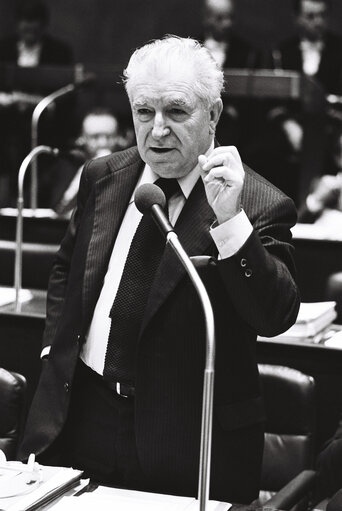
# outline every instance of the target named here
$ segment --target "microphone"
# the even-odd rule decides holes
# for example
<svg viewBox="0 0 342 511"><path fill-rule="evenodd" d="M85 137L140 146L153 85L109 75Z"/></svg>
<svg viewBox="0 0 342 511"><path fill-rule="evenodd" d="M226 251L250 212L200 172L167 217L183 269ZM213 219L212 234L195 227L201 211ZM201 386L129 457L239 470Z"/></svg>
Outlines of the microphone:
<svg viewBox="0 0 342 511"><path fill-rule="evenodd" d="M163 210L166 204L166 199L164 193L157 185L151 184L143 184L136 191L134 200L137 207L141 213L146 214L150 213L160 229L162 233L166 236L167 242L171 247L188 274L198 294L202 307L205 320L206 338L206 352L203 385L201 433L200 454L198 486L199 511L206 511L209 497L210 473L210 469L212 434L213 401L215 362L215 328L213 311L209 297L204 285L194 265L179 240L177 235Z"/></svg>
<svg viewBox="0 0 342 511"><path fill-rule="evenodd" d="M147 183L142 185L136 190L134 199L137 209L143 214L151 213L151 215L161 231L163 235L167 236L169 232L174 232L173 226L171 224L164 211L166 204L166 198L164 193L161 188L154 184Z"/></svg>

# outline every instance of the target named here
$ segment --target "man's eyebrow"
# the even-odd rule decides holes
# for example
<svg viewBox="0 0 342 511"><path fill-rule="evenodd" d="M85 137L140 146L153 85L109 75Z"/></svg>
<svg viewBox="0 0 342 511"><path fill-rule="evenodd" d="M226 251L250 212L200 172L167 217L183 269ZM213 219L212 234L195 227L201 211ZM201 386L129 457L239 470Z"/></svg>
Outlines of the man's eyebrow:
<svg viewBox="0 0 342 511"><path fill-rule="evenodd" d="M136 107L144 106L148 103L148 99L146 98L140 98L138 99L133 101L133 106Z"/></svg>
<svg viewBox="0 0 342 511"><path fill-rule="evenodd" d="M172 99L170 102L171 105L187 107L191 106L189 105L191 104L187 101L183 99L179 98L174 98L176 99Z"/></svg>

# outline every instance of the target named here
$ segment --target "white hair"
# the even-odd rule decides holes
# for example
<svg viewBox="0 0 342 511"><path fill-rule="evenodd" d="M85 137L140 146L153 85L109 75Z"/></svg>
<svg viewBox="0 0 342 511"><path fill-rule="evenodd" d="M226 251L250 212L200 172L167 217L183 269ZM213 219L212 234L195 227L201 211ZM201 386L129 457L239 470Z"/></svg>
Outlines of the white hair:
<svg viewBox="0 0 342 511"><path fill-rule="evenodd" d="M141 74L156 72L162 73L162 76L167 76L174 71L179 71L182 67L187 70L194 69L194 77L193 90L208 108L220 97L224 87L224 76L222 71L208 50L196 40L189 38L183 38L176 36L165 36L164 38L155 40L135 50L130 59L128 65L123 74L123 80L129 98L133 85L138 82Z"/></svg>

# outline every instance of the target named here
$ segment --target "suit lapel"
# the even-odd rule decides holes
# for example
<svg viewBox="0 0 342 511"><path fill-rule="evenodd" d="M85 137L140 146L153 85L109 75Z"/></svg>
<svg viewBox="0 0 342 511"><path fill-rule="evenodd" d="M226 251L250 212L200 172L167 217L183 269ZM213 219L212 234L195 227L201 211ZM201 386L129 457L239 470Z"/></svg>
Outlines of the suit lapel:
<svg viewBox="0 0 342 511"><path fill-rule="evenodd" d="M185 250L189 256L203 254L208 247L212 244L212 239L209 232L210 226L213 222L215 218L213 211L207 201L202 181L200 178L196 184L185 205L175 225L175 230ZM165 251L153 282L147 304L141 332L175 288L179 281L185 274L185 270L173 252L170 246L166 245Z"/></svg>
<svg viewBox="0 0 342 511"><path fill-rule="evenodd" d="M87 255L83 292L84 318L90 318L102 286L104 277L107 270L114 243L116 238L130 199L142 168L143 163L140 159L136 159L133 163L111 172L95 183L95 203L93 229ZM111 168L111 161L107 162Z"/></svg>

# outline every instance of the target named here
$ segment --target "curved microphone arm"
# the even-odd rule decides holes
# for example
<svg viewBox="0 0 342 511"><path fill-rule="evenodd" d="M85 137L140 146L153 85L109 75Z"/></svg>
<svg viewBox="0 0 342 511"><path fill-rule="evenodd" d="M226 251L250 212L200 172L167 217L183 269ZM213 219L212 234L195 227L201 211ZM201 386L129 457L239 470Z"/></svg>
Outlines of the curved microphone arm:
<svg viewBox="0 0 342 511"><path fill-rule="evenodd" d="M59 154L59 150L48 146L41 145L34 148L25 158L21 164L18 175L18 188L17 207L16 238L15 264L14 271L15 301L15 306L16 312L19 312L20 306L20 292L22 285L22 255L23 233L23 218L24 196L24 181L27 170L32 162L35 160L38 155L44 153L56 156Z"/></svg>
<svg viewBox="0 0 342 511"><path fill-rule="evenodd" d="M58 99L75 91L77 85L73 84L68 85L63 87L43 98L36 106L33 112L31 122L31 150L37 147L38 143L38 127L40 118L42 114L49 105L53 103ZM35 160L32 164L31 177L31 182L30 205L32 209L37 209L37 196L38 192L37 173L37 163Z"/></svg>
<svg viewBox="0 0 342 511"><path fill-rule="evenodd" d="M209 500L210 472L212 433L213 407L215 363L215 328L213 311L207 291L192 262L179 241L176 233L172 231L166 234L167 242L171 245L179 259L185 268L196 289L200 299L204 314L206 333L206 351L203 390L202 413L200 454L198 491L199 511L205 511ZM211 258L200 258L199 266L206 265Z"/></svg>

